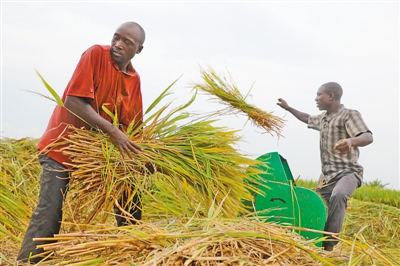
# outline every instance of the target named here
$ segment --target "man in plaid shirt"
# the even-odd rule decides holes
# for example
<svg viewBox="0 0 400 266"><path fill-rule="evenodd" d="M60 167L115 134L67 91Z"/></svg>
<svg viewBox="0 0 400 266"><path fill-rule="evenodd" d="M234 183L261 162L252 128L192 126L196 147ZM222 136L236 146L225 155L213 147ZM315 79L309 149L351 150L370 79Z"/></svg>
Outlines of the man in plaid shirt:
<svg viewBox="0 0 400 266"><path fill-rule="evenodd" d="M357 162L359 157L359 151L358 147L366 146L373 142L372 132L369 130L358 111L345 108L340 102L343 91L340 85L334 82L331 82L321 85L317 92L316 102L318 109L325 112L313 116L290 107L286 101L280 98L277 104L284 109L288 111L301 121L307 124L309 128L320 131L320 155L322 172L320 176L318 187L316 191L322 195L328 206L328 215L325 227L325 232L339 233L343 224L348 199L362 183L363 179L363 167ZM337 242L331 237L329 237L323 244L324 249L328 251L332 251L334 246Z"/></svg>

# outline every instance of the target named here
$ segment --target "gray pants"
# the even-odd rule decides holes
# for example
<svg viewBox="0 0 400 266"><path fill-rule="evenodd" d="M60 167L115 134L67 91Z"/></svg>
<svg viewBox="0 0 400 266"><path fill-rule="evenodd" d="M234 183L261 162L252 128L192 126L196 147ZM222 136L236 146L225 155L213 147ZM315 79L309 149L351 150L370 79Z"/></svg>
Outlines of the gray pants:
<svg viewBox="0 0 400 266"><path fill-rule="evenodd" d="M325 226L325 232L339 233L341 229L343 224L347 206L347 200L361 184L360 180L355 176L355 174L349 171L344 171L331 180L323 187L315 190L322 195L326 202L328 206L328 213L327 220ZM336 241L326 241L326 243L336 245Z"/></svg>
<svg viewBox="0 0 400 266"><path fill-rule="evenodd" d="M42 153L39 157L39 161L42 167L42 173L40 183L40 191L38 204L36 209L32 214L29 225L23 240L17 259L19 261L26 261L29 257L43 252L43 249L36 249L36 245L51 243L48 241L33 241L33 238L53 237L55 234L59 233L62 219L62 213L63 199L66 192L69 181L69 174L64 166L58 163ZM36 258L29 260L32 262L39 262L42 258Z"/></svg>
<svg viewBox="0 0 400 266"><path fill-rule="evenodd" d="M32 214L30 222L22 243L17 259L19 261L26 262L31 256L39 254L43 252L43 249L37 249L36 246L38 245L51 243L51 241L33 241L33 238L50 238L59 233L62 219L62 210L64 198L66 196L67 188L69 181L69 174L64 166L45 155L41 154L39 157L39 161L42 167L42 171L40 183L40 191L38 204L35 210ZM142 215L140 201L139 197L136 194L134 208L129 210L135 219L140 220ZM118 226L127 224L127 220L123 217L117 216L122 212L117 208L115 208L117 223ZM36 263L44 258L40 257L29 259L30 262Z"/></svg>

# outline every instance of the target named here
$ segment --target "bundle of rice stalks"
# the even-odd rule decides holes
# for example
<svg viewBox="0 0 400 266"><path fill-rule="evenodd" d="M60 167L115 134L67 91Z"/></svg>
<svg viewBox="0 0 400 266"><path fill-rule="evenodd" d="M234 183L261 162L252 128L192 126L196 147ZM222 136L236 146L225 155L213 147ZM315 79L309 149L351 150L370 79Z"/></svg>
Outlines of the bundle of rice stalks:
<svg viewBox="0 0 400 266"><path fill-rule="evenodd" d="M201 75L204 83L195 84L193 89L199 89L212 95L217 97L221 103L228 106L228 113L234 113L241 112L247 115L253 124L265 130L272 135L282 136L281 131L284 125L284 121L283 119L272 114L264 111L257 107L246 102L247 95L243 96L240 91L234 83L232 79L229 80L225 77L219 76L210 66L208 70L201 69Z"/></svg>
<svg viewBox="0 0 400 266"><path fill-rule="evenodd" d="M72 128L72 134L65 140L68 145L63 151L71 156L73 170L70 181L70 188L73 205L69 210L74 210L73 216L76 223L82 215L81 223L89 224L102 210L106 210L100 221L105 222L107 218L107 212L111 212L116 203L124 197L127 204L134 204L133 197L140 195L142 205L147 216L162 215L168 214L183 217L190 217L195 214L203 217L207 215L212 202L222 205L222 212L225 217L232 217L247 212L243 201L252 201L254 193L260 193L255 186L245 182L250 175L257 176L259 170L248 167L260 162L245 157L232 147L238 139L233 131L211 125L212 121L205 120L189 123L172 129L160 126L160 120L144 128L140 134L132 134L130 138L144 148L144 152L133 160L124 160L111 142L108 136L99 132ZM120 206L122 211L135 206ZM168 119L162 123L169 123Z"/></svg>

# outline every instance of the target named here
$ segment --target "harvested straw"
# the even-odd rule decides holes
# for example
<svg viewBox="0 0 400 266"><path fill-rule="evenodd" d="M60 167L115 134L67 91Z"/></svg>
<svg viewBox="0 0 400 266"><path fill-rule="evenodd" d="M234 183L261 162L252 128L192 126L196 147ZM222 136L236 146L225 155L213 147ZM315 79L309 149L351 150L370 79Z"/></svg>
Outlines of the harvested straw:
<svg viewBox="0 0 400 266"><path fill-rule="evenodd" d="M24 232L29 222L29 218L36 203L39 186L39 177L41 168L37 161L37 150L35 146L37 141L32 139L26 138L17 140L13 139L3 138L0 141L0 265L14 265L11 261L15 256L15 252L19 247Z"/></svg>
<svg viewBox="0 0 400 266"><path fill-rule="evenodd" d="M204 83L195 84L193 89L199 89L212 95L217 97L221 103L228 106L228 113L234 113L241 112L247 115L253 124L265 130L272 135L282 136L281 131L284 125L284 120L281 118L266 112L257 107L246 102L247 96L243 96L232 80L229 80L225 77L220 77L210 66L208 70L201 69L201 75Z"/></svg>
<svg viewBox="0 0 400 266"><path fill-rule="evenodd" d="M317 248L308 247L308 243L297 236L277 226L249 219L206 219L191 219L187 222L177 221L150 223L142 223L135 226L121 227L118 231L114 228L100 228L93 231L58 235L54 238L59 242L41 246L49 253L55 251L57 255L52 262L61 265L86 265L96 263L107 265L121 264L126 265L259 265L332 265L333 259L324 259Z"/></svg>
<svg viewBox="0 0 400 266"><path fill-rule="evenodd" d="M26 138L21 140L2 139L0 143L0 240L12 238L14 240L21 241L19 234L28 224L30 215L35 204L34 196L37 195L39 186L37 181L40 174L40 168L36 157L38 152L35 146L35 142L30 139Z"/></svg>
<svg viewBox="0 0 400 266"><path fill-rule="evenodd" d="M93 264L112 265L120 264L125 265L387 265L399 265L396 259L364 241L361 234L355 241L340 240L340 247L334 251L326 253L313 245L313 241L307 241L282 227L247 218L218 218L216 214L213 218L193 218L188 221L161 219L156 222L142 222L137 225L117 228L107 227L98 227L94 230L90 231L56 235L55 239L59 242L42 246L53 260L48 264L67 265L89 265Z"/></svg>
<svg viewBox="0 0 400 266"><path fill-rule="evenodd" d="M365 239L370 243L381 249L392 249L397 250L397 254L400 262L400 252L398 248L400 237L400 211L398 208L376 203L359 201L361 200L352 199L349 203L349 205L345 219L345 225L343 229L343 235L351 239L356 234L362 234Z"/></svg>

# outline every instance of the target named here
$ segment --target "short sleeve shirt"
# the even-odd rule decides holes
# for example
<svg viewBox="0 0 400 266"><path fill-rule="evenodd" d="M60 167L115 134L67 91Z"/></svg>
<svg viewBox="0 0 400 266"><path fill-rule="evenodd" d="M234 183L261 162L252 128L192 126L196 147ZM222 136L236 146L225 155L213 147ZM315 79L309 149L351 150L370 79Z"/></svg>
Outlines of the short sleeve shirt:
<svg viewBox="0 0 400 266"><path fill-rule="evenodd" d="M363 177L363 167L358 163L359 155L359 151L358 147L351 147L349 152L345 154L340 154L332 148L340 140L342 139L355 137L366 132L370 132L361 115L358 111L344 108L344 105L340 105L338 109L334 112L329 114L326 111L318 115L310 116L308 122L308 128L314 129L320 131L320 154L322 173L320 179L320 181L327 183L340 173L346 170L353 172L360 180L362 183Z"/></svg>
<svg viewBox="0 0 400 266"><path fill-rule="evenodd" d="M112 59L110 52L110 46L104 45L94 45L83 53L70 81L67 86L62 97L63 103L67 96L74 96L89 99L92 107L98 114L108 121L112 122L112 118L102 109L104 107L113 113L117 113L118 121L120 128L124 130L132 122L138 124L142 121L143 112L142 109L142 99L140 77L130 62L126 72L122 72L117 65ZM61 137L66 137L69 131L67 125L72 125L76 127L90 129L90 126L72 114L63 107L57 106L54 111L50 119L46 130L38 144L38 148L43 151L47 152L49 157L62 164L70 162L68 157L59 150L64 146L60 144Z"/></svg>

